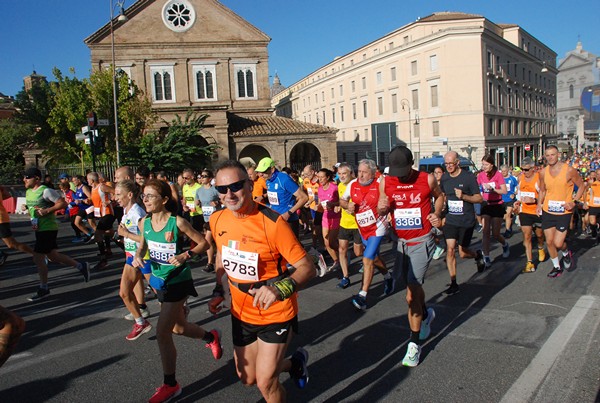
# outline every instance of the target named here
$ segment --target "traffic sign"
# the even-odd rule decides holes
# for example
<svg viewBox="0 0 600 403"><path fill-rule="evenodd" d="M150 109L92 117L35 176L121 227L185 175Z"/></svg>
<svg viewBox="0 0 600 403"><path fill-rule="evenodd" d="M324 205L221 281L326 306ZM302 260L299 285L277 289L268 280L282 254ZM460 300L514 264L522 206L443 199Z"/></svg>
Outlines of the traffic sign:
<svg viewBox="0 0 600 403"><path fill-rule="evenodd" d="M525 144L524 148L526 152L527 151L530 151L531 149L531 145L529 144Z"/></svg>
<svg viewBox="0 0 600 403"><path fill-rule="evenodd" d="M109 120L110 119L98 119L97 124L99 126L108 126L110 125Z"/></svg>
<svg viewBox="0 0 600 403"><path fill-rule="evenodd" d="M503 147L498 147L497 149L497 153L505 153L505 148Z"/></svg>

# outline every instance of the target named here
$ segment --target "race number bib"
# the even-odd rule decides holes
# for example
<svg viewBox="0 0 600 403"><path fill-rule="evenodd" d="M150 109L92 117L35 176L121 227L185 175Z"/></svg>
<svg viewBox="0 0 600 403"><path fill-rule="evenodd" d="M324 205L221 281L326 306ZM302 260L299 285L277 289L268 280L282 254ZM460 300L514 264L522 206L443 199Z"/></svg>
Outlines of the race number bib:
<svg viewBox="0 0 600 403"><path fill-rule="evenodd" d="M534 199L535 199L535 193L533 192L520 192L520 198L523 199L524 197L528 197Z"/></svg>
<svg viewBox="0 0 600 403"><path fill-rule="evenodd" d="M422 223L421 211L418 207L416 208L409 208L395 209L394 214L395 230L404 230L421 229L423 228Z"/></svg>
<svg viewBox="0 0 600 403"><path fill-rule="evenodd" d="M596 205L600 205L600 197L593 197L593 204Z"/></svg>
<svg viewBox="0 0 600 403"><path fill-rule="evenodd" d="M323 209L327 209L327 201L321 201L321 206L322 204Z"/></svg>
<svg viewBox="0 0 600 403"><path fill-rule="evenodd" d="M372 210L368 210L360 213L357 213L355 217L356 217L357 224L361 227L367 227L373 224L375 224L376 220Z"/></svg>
<svg viewBox="0 0 600 403"><path fill-rule="evenodd" d="M492 183L488 183L484 184L484 191L485 193L489 193L496 188L496 183L494 182L490 182ZM488 185L489 187L490 188L486 188L485 185Z"/></svg>
<svg viewBox="0 0 600 403"><path fill-rule="evenodd" d="M548 212L553 213L564 213L565 211L565 202L563 201L559 201L549 200L548 205Z"/></svg>
<svg viewBox="0 0 600 403"><path fill-rule="evenodd" d="M148 240L148 247L149 251L150 259L155 262L162 265L170 265L169 260L176 255L176 243L169 243L159 242Z"/></svg>
<svg viewBox="0 0 600 403"><path fill-rule="evenodd" d="M88 207L85 211L87 215L88 213L88 215L94 213L95 208L92 206Z"/></svg>
<svg viewBox="0 0 600 403"><path fill-rule="evenodd" d="M213 206L209 206L202 206L202 209L204 221L208 223L210 216L215 212L216 208Z"/></svg>
<svg viewBox="0 0 600 403"><path fill-rule="evenodd" d="M124 241L124 250L128 252L135 252L137 249L137 243L134 241L128 238L125 238Z"/></svg>
<svg viewBox="0 0 600 403"><path fill-rule="evenodd" d="M268 191L267 194L269 202L272 205L279 205L279 201L277 192L274 192Z"/></svg>
<svg viewBox="0 0 600 403"><path fill-rule="evenodd" d="M256 282L259 280L258 271L258 262L259 254L251 252L243 251L227 247L228 246L222 246L221 255L223 266L229 277L235 280L246 281L252 281Z"/></svg>
<svg viewBox="0 0 600 403"><path fill-rule="evenodd" d="M94 211L94 217L101 217L101 209L98 207L94 207L93 213Z"/></svg>
<svg viewBox="0 0 600 403"><path fill-rule="evenodd" d="M196 207L194 199L187 197L185 203L186 205L190 210L195 211Z"/></svg>
<svg viewBox="0 0 600 403"><path fill-rule="evenodd" d="M448 200L448 210L449 214L458 215L462 215L463 213L463 209L464 205L463 204L463 200Z"/></svg>

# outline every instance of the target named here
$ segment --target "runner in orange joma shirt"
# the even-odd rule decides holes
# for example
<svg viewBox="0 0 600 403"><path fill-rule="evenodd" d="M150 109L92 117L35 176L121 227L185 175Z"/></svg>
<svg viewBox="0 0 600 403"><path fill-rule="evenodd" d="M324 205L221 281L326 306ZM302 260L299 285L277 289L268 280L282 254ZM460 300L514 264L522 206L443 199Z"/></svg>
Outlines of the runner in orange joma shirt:
<svg viewBox="0 0 600 403"><path fill-rule="evenodd" d="M217 271L217 286L209 305L211 313L217 313L223 298L222 277L227 274L231 296L231 316L236 370L242 382L247 385L257 385L267 402L281 402L286 400L286 392L279 380L280 372L289 372L298 387L303 388L308 380L307 362L309 354L301 347L287 360L284 356L298 324L298 307L296 290L316 275L316 269L289 225L279 214L265 206L254 201L252 195L252 183L243 165L235 161L225 161L216 171L216 187L225 209L211 214L210 225L217 247L216 267ZM296 269L291 275L287 269L288 262Z"/></svg>

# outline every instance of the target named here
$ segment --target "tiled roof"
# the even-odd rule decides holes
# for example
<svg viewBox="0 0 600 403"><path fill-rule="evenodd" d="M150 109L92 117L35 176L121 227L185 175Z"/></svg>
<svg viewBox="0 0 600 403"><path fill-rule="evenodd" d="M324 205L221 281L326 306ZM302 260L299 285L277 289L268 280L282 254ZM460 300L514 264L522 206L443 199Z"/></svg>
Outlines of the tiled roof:
<svg viewBox="0 0 600 403"><path fill-rule="evenodd" d="M337 133L337 129L322 125L307 123L288 118L276 116L241 116L231 113L228 114L229 134L234 137L245 137L271 135L292 135Z"/></svg>
<svg viewBox="0 0 600 403"><path fill-rule="evenodd" d="M447 11L445 12L437 12L425 17L419 19L420 22L429 22L442 21L462 19L483 18L482 15L462 13L463 12L453 12Z"/></svg>

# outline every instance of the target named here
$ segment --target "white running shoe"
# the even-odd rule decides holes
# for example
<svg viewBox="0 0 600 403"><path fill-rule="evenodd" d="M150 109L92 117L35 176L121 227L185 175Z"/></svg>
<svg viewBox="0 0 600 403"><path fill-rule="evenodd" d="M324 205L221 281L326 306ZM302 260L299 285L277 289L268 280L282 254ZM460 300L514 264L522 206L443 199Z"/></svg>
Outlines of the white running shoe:
<svg viewBox="0 0 600 403"><path fill-rule="evenodd" d="M409 342L408 345L406 354L402 361L402 365L408 367L416 367L419 363L421 349L420 346L413 342Z"/></svg>
<svg viewBox="0 0 600 403"><path fill-rule="evenodd" d="M143 318L148 318L150 314L150 313L148 309L142 309L144 308L140 309ZM135 320L135 319L131 313L128 313L128 314L124 316L124 319L131 321Z"/></svg>

